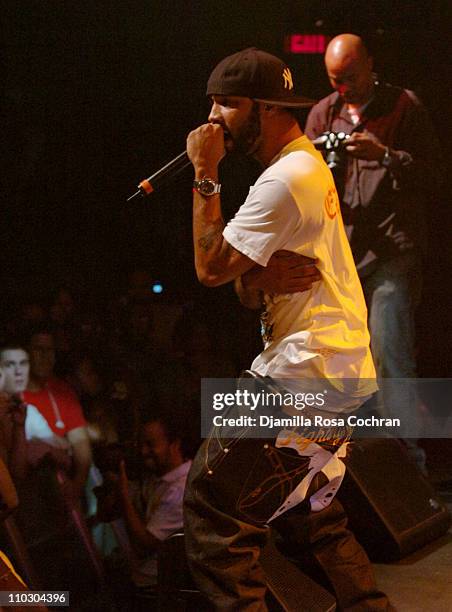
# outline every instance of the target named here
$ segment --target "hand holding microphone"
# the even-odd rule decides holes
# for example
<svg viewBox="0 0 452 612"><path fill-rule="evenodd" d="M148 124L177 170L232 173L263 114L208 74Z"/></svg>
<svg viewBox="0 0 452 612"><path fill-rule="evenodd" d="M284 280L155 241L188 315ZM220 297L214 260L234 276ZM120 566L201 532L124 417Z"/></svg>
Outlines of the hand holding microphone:
<svg viewBox="0 0 452 612"><path fill-rule="evenodd" d="M193 163L196 174L200 174L207 176L217 175L217 168L218 164L225 154L224 139L224 132L222 127L217 124L207 123L190 132L187 139L187 149L166 164L150 176L139 183L137 191L127 199L127 203L138 197L146 197L164 185L169 183L173 178Z"/></svg>
<svg viewBox="0 0 452 612"><path fill-rule="evenodd" d="M224 131L220 125L211 123L207 123L190 132L187 138L187 154L193 165L195 170L195 177L199 179L207 176L215 179L218 175L218 165L225 154L224 135Z"/></svg>

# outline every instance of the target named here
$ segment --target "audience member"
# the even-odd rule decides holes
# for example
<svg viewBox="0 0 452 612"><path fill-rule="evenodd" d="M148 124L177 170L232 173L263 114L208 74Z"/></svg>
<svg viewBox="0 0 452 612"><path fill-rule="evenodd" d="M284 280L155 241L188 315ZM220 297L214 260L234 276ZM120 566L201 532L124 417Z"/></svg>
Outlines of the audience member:
<svg viewBox="0 0 452 612"><path fill-rule="evenodd" d="M18 342L3 343L0 347L0 370L2 374L2 390L0 394L0 405L1 417L0 421L1 451L13 477L21 479L25 477L29 467L36 467L44 457L51 458L59 465L63 467L68 467L68 457L66 452L68 445L65 439L57 436L53 433L45 419L34 406L26 404L23 400L23 393L28 383L29 377L29 358L27 353Z"/></svg>
<svg viewBox="0 0 452 612"><path fill-rule="evenodd" d="M119 509L125 523L134 554L138 560L131 572L131 577L137 596L144 595L148 588L156 585L157 575L157 563L156 556L162 541L172 534L183 529L182 503L186 479L192 461L188 459L190 451L184 438L186 432L181 421L167 416L154 415L144 419L141 429L141 437L140 448L143 477L140 483L132 483L129 479L126 462L122 459L117 467L117 471L109 470L106 474L106 480L113 488L112 495L108 500L109 504Z"/></svg>
<svg viewBox="0 0 452 612"><path fill-rule="evenodd" d="M46 420L35 407L23 402L23 393L28 383L29 373L29 356L20 344L14 342L4 343L0 346L0 370L3 376L3 392L0 397L1 420L0 425L2 455L9 467L18 492L19 502L14 518L20 533L31 557L35 552L34 547L48 541L50 549L45 551L46 560L52 565L55 556L53 552L62 547L55 544L55 537L67 517L56 476L57 473L65 474L70 469L71 461L68 451L69 445L65 438L56 435L50 428ZM42 550L39 549L33 560L35 567L41 569ZM39 578L46 580L45 571Z"/></svg>
<svg viewBox="0 0 452 612"><path fill-rule="evenodd" d="M92 444L108 444L118 441L116 417L113 403L106 384L94 359L89 353L81 353L72 356L70 374L67 379L76 392L83 410L84 416L87 422L87 431Z"/></svg>
<svg viewBox="0 0 452 612"><path fill-rule="evenodd" d="M35 406L44 417L55 435L66 438L70 445L73 463L71 478L65 488L65 493L75 501L79 499L83 491L91 463L91 447L81 406L75 393L67 383L54 376L55 356L55 348L53 335L49 328L42 326L30 332L28 348L30 357L30 380L24 398L26 402Z"/></svg>

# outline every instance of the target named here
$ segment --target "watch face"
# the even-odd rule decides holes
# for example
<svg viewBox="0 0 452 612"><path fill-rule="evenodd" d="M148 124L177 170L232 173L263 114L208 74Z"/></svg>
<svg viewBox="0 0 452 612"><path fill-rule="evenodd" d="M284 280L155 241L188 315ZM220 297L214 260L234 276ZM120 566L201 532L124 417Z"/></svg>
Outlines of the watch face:
<svg viewBox="0 0 452 612"><path fill-rule="evenodd" d="M198 181L195 180L193 184L195 189L200 193L205 196L209 196L220 192L220 185L213 180L209 178L204 178Z"/></svg>
<svg viewBox="0 0 452 612"><path fill-rule="evenodd" d="M210 195L214 193L215 187L215 183L212 181L207 179L203 179L200 183L199 188L200 192L205 195Z"/></svg>

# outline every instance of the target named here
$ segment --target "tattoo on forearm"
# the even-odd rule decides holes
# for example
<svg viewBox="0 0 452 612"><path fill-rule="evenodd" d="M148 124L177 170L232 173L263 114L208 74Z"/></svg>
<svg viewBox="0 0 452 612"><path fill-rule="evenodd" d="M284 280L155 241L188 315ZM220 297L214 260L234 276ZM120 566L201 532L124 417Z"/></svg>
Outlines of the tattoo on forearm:
<svg viewBox="0 0 452 612"><path fill-rule="evenodd" d="M198 245L201 249L205 251L209 251L214 243L217 237L222 234L222 228L216 227L207 232L202 236L198 240Z"/></svg>

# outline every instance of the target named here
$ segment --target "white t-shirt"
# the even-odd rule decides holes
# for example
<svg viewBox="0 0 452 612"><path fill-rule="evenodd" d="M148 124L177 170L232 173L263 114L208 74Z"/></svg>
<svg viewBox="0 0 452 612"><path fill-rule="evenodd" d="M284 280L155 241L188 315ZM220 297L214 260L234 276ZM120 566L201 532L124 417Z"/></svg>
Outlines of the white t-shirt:
<svg viewBox="0 0 452 612"><path fill-rule="evenodd" d="M49 426L46 420L34 405L30 404L27 404L27 410L25 422L25 436L27 441L39 440L57 448L63 449L67 449L69 445L67 441L63 438L56 436Z"/></svg>
<svg viewBox="0 0 452 612"><path fill-rule="evenodd" d="M305 135L285 146L251 188L248 197L235 216L224 229L224 238L235 248L260 265L266 266L272 254L283 249L318 259L317 266L322 275L322 281L314 283L312 290L291 294L265 295L265 350L256 357L251 367L261 375L285 380L284 385L292 392L300 391L300 379L321 379L327 381L333 394L326 410L345 412L353 410L367 397L376 390L375 371L369 347L370 340L367 325L367 308L341 217L338 197L332 176L322 157Z"/></svg>

